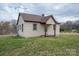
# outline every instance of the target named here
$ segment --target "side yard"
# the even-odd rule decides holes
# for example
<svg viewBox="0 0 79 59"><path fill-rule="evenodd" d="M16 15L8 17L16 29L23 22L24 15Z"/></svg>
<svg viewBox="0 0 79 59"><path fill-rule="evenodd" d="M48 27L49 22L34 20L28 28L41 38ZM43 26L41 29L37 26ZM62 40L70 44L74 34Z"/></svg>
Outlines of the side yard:
<svg viewBox="0 0 79 59"><path fill-rule="evenodd" d="M79 35L79 33L69 32L63 32L59 34L63 35Z"/></svg>
<svg viewBox="0 0 79 59"><path fill-rule="evenodd" d="M76 35L69 34L71 35L60 34L60 36L58 37L37 37L27 38L12 36L3 36L5 37L1 36L0 37L0 55L4 55L2 56L7 55L15 55L13 56L18 55L27 55L25 56L29 55L34 56L35 55L39 55L37 56L42 55L46 55L44 56L49 55L53 56L56 55L69 55L67 56L72 55L79 55L79 35L75 34Z"/></svg>

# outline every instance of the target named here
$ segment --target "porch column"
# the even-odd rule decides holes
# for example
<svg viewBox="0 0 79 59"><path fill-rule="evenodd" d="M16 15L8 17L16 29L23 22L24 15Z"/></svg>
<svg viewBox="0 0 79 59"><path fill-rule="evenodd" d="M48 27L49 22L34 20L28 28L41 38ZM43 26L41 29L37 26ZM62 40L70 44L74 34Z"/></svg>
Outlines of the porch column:
<svg viewBox="0 0 79 59"><path fill-rule="evenodd" d="M56 36L56 24L53 25L54 29L54 36Z"/></svg>
<svg viewBox="0 0 79 59"><path fill-rule="evenodd" d="M47 29L47 25L45 23L45 38L47 35L46 36Z"/></svg>

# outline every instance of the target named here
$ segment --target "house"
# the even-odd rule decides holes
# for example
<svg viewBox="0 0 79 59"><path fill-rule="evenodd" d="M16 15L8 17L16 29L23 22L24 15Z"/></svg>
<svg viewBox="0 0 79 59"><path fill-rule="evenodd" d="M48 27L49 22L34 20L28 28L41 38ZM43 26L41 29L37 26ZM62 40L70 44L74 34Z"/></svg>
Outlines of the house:
<svg viewBox="0 0 79 59"><path fill-rule="evenodd" d="M59 35L60 27L60 23L57 22L52 15L46 16L45 17L43 13L42 16L30 14L24 13L19 13L18 19L17 22L17 31L18 35L25 37L29 37L40 36L58 36Z"/></svg>

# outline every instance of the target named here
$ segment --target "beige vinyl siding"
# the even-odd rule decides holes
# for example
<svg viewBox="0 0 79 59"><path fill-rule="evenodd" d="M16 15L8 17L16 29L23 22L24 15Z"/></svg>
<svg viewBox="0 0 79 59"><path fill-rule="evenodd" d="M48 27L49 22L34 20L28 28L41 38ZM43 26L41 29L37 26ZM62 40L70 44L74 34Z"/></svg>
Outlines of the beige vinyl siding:
<svg viewBox="0 0 79 59"><path fill-rule="evenodd" d="M39 36L44 35L44 26L42 24L33 22L24 22L21 16L20 16L18 25L22 25L23 23L23 33L22 30L19 30L18 33L20 36L27 37ZM37 24L37 30L33 30L33 24Z"/></svg>
<svg viewBox="0 0 79 59"><path fill-rule="evenodd" d="M60 24L56 24L56 36L58 36L60 32Z"/></svg>
<svg viewBox="0 0 79 59"><path fill-rule="evenodd" d="M48 30L47 31L47 35L54 35L54 30L53 25L49 25L47 28ZM56 24L56 36L58 36L60 32L60 25L58 24Z"/></svg>
<svg viewBox="0 0 79 59"><path fill-rule="evenodd" d="M23 25L23 29L24 27L24 22L21 16L20 15L19 21L17 26L18 30L18 33L21 37L23 35L22 28L22 23ZM19 27L21 28L18 28Z"/></svg>
<svg viewBox="0 0 79 59"><path fill-rule="evenodd" d="M39 36L44 35L44 29L43 25L42 25L39 23L27 22L25 22L24 25L24 31L23 36L28 37ZM37 24L37 30L33 30L33 24Z"/></svg>
<svg viewBox="0 0 79 59"><path fill-rule="evenodd" d="M54 35L54 31L53 26L55 24L54 20L50 17L46 23L47 24L49 24L47 28L47 33L45 34L50 35Z"/></svg>
<svg viewBox="0 0 79 59"><path fill-rule="evenodd" d="M49 25L47 28L47 35L54 35L54 32L53 25Z"/></svg>
<svg viewBox="0 0 79 59"><path fill-rule="evenodd" d="M47 20L46 24L55 24L54 20L50 17L48 21Z"/></svg>

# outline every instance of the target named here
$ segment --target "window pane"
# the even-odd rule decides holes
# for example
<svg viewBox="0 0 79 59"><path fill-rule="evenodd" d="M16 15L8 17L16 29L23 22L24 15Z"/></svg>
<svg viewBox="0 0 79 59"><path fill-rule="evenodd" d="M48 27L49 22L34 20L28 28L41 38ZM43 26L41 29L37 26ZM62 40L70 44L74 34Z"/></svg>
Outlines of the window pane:
<svg viewBox="0 0 79 59"><path fill-rule="evenodd" d="M33 24L33 30L37 30L37 24Z"/></svg>

